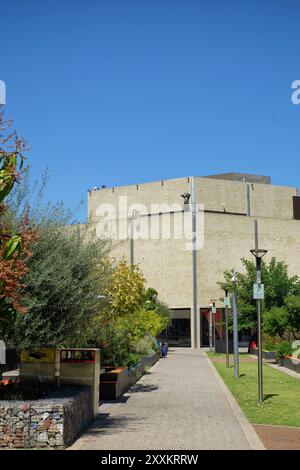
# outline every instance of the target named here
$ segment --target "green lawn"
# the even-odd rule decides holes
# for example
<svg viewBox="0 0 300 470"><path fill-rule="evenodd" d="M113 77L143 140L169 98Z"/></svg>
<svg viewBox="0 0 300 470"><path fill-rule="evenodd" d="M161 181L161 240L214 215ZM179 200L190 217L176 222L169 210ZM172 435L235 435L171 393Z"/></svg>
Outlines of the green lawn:
<svg viewBox="0 0 300 470"><path fill-rule="evenodd" d="M262 406L257 405L257 363L240 363L240 376L238 380L233 377L233 365L227 370L225 362L225 356L217 354L216 357L224 357L224 363L214 363L214 365L230 390L237 400L240 406L251 423L300 427L300 381L281 372L277 371L266 365L265 364L263 369L264 375L264 394L265 400ZM208 354L212 358L215 354Z"/></svg>

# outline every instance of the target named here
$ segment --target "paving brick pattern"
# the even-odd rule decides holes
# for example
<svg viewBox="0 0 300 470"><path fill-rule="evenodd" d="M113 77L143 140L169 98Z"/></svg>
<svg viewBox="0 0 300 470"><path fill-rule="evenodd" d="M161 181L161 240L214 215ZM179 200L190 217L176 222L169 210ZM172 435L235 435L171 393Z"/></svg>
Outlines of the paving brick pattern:
<svg viewBox="0 0 300 470"><path fill-rule="evenodd" d="M133 450L171 450L202 449L206 450L223 449L249 449L250 445L212 369L209 365L207 358L203 352L187 349L174 348L170 350L168 357L161 360L126 393L118 403L105 403L100 406L100 416L75 444L69 449L122 450L126 449Z"/></svg>
<svg viewBox="0 0 300 470"><path fill-rule="evenodd" d="M300 428L288 427L275 426L263 425L254 425L255 429L257 433L265 445L266 449L271 450L300 450Z"/></svg>

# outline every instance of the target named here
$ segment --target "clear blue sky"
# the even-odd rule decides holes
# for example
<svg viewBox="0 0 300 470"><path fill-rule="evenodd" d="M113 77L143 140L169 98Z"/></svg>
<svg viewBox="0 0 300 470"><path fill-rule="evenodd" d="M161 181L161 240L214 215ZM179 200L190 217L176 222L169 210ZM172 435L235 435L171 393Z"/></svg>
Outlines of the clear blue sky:
<svg viewBox="0 0 300 470"><path fill-rule="evenodd" d="M111 186L184 176L230 171L250 172L271 175L274 183L300 187L300 107L291 103L291 83L300 77L300 29L299 25L300 3L295 0L6 0L1 0L0 38L1 42L0 76L7 84L7 115L13 117L18 131L27 138L32 148L29 161L32 165L32 177L38 177L47 164L51 175L47 196L52 200L63 199L68 206L75 207L86 195L86 189L104 184ZM84 218L85 207L79 217Z"/></svg>

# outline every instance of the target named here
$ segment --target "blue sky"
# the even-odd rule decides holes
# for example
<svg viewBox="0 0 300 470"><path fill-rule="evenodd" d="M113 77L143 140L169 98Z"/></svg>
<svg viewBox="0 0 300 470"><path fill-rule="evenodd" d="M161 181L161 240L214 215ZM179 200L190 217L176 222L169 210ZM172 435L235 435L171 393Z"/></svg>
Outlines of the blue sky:
<svg viewBox="0 0 300 470"><path fill-rule="evenodd" d="M299 22L300 5L298 0L71 0L1 0L0 38L1 42L0 77L7 85L7 116L13 117L19 133L26 137L32 148L28 162L32 165L31 177L36 179L47 165L51 176L46 197L52 200L64 200L67 206L76 207L89 188L102 185L113 186L190 175L205 175L218 172L237 171L271 175L274 183L300 187L300 107L291 103L291 83L300 78L300 60L299 55L300 33ZM78 217L84 218L86 207L82 207Z"/></svg>

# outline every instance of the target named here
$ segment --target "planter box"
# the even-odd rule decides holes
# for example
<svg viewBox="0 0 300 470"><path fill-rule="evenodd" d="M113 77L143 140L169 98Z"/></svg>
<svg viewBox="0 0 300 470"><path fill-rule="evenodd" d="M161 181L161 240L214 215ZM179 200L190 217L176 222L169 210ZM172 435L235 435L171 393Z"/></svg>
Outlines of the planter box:
<svg viewBox="0 0 300 470"><path fill-rule="evenodd" d="M151 355L143 357L141 362L142 364L142 368L144 374L146 368L150 368L151 367L160 359L160 355L156 353L152 354L154 355Z"/></svg>
<svg viewBox="0 0 300 470"><path fill-rule="evenodd" d="M100 400L117 400L119 396L123 394L128 387L128 379L127 368L123 367L116 368L114 367L108 366L104 368L105 372L100 375Z"/></svg>
<svg viewBox="0 0 300 470"><path fill-rule="evenodd" d="M215 352L218 354L226 354L226 340L216 340L215 348ZM229 340L229 353L232 354L233 354L233 340Z"/></svg>
<svg viewBox="0 0 300 470"><path fill-rule="evenodd" d="M145 371L146 367L151 367L158 361L159 357L156 353L153 355L144 357L141 362L130 368L120 367L104 366L105 372L100 375L100 400L116 400L126 392L130 386L140 379Z"/></svg>
<svg viewBox="0 0 300 470"><path fill-rule="evenodd" d="M280 366L281 365L297 373L300 373L300 360L292 357L286 357L286 356L282 358L279 359L282 359Z"/></svg>
<svg viewBox="0 0 300 470"><path fill-rule="evenodd" d="M276 362L276 352L274 351L267 351L263 350L262 353L263 359L267 360L265 361ZM258 355L258 349L256 348L254 349L250 349L250 353L253 355L259 356Z"/></svg>

